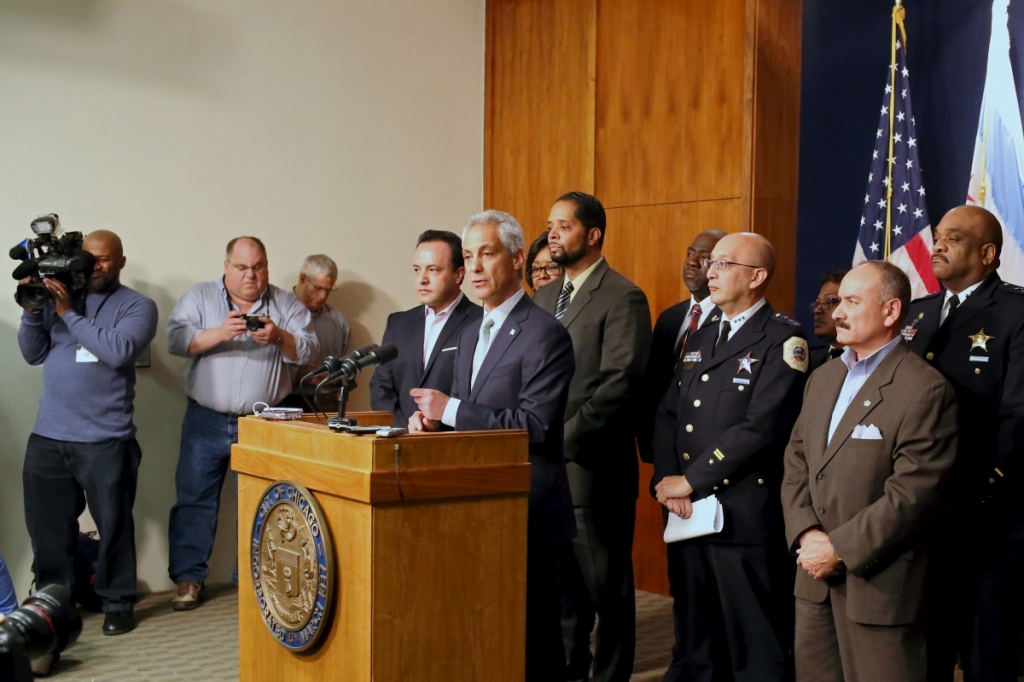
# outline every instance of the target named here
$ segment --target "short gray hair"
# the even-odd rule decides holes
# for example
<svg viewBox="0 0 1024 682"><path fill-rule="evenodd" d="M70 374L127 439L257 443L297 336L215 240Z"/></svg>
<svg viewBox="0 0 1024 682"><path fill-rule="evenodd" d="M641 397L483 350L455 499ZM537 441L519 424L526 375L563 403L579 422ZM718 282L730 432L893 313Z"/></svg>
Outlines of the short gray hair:
<svg viewBox="0 0 1024 682"><path fill-rule="evenodd" d="M902 269L888 261L880 260L868 260L856 267L871 267L878 274L880 287L878 293L880 301L885 302L897 298L901 304L901 316L896 324L900 324L909 312L911 300L911 285L908 277Z"/></svg>
<svg viewBox="0 0 1024 682"><path fill-rule="evenodd" d="M465 242L467 230L476 225L486 224L495 225L498 229L500 241L509 254L514 254L519 250L526 250L525 236L519 223L514 217L507 213L492 209L475 214L469 220L462 233L462 238Z"/></svg>
<svg viewBox="0 0 1024 682"><path fill-rule="evenodd" d="M307 279L325 276L331 279L337 279L338 273L338 269L335 261L326 255L322 254L315 254L307 257L304 261L300 270L300 274L305 275Z"/></svg>

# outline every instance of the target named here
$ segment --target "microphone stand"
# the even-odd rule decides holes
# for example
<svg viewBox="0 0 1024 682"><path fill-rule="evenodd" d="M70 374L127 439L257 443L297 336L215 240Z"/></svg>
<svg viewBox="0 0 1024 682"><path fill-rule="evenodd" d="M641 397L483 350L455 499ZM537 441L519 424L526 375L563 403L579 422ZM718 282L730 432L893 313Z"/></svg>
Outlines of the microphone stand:
<svg viewBox="0 0 1024 682"><path fill-rule="evenodd" d="M345 416L348 400L349 392L358 386L354 378L353 378L343 381L339 395L338 404L338 416L330 420L328 424L333 424L351 426L357 426L357 419Z"/></svg>

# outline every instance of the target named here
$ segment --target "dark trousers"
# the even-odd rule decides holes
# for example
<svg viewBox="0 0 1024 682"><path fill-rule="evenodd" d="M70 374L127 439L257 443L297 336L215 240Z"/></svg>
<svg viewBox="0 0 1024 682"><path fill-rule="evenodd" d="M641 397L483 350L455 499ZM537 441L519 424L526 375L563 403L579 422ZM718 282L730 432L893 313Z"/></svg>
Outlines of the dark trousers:
<svg viewBox="0 0 1024 682"><path fill-rule="evenodd" d="M203 582L209 574L208 561L212 553L217 527L221 492L230 462L231 445L237 442L237 417L216 412L201 406L190 398L182 426L181 445L175 479L177 500L170 513L169 530L169 574L172 581L189 580Z"/></svg>
<svg viewBox="0 0 1024 682"><path fill-rule="evenodd" d="M793 577L786 567L784 548L776 554L765 546L714 544L699 539L668 544L668 561L676 639L673 649L673 659L663 682L783 682L791 677L790 638L793 606L792 595ZM789 585L781 584L788 571ZM788 612L781 606L788 603Z"/></svg>
<svg viewBox="0 0 1024 682"><path fill-rule="evenodd" d="M979 537L976 529L985 529L985 524L980 520L973 533L960 524L943 526L942 537L934 539L929 555L929 586L925 632L927 640L928 682L951 682L958 657L963 670L965 682L1017 682L1019 663L1022 600L1021 576L1024 571L1024 543L1003 538L1000 532L997 537Z"/></svg>
<svg viewBox="0 0 1024 682"><path fill-rule="evenodd" d="M74 585L73 564L78 545L80 502L83 492L98 530L100 545L96 574L95 591L102 598L104 612L131 611L136 599L136 553L133 513L141 451L136 440L109 440L93 443L59 441L32 434L28 442L23 470L25 516L35 558L35 577L38 588L53 584Z"/></svg>
<svg viewBox="0 0 1024 682"><path fill-rule="evenodd" d="M595 682L628 682L634 665L636 628L635 599L632 559L632 549L635 519L635 498L614 502L574 508L578 533L561 557L560 574L562 597L562 633L570 680L588 679L592 662ZM590 636L597 620L594 655L590 651Z"/></svg>
<svg viewBox="0 0 1024 682"><path fill-rule="evenodd" d="M566 682L566 668L559 623L559 600L558 567L559 558L564 550L529 538L527 552L526 635L526 682Z"/></svg>

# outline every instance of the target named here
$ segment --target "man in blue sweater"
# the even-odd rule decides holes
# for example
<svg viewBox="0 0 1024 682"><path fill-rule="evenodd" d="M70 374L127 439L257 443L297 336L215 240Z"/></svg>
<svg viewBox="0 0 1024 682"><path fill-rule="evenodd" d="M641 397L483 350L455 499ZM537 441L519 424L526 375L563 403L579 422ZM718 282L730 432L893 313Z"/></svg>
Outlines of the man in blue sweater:
<svg viewBox="0 0 1024 682"><path fill-rule="evenodd" d="M133 608L136 594L136 553L132 512L141 453L133 420L136 375L134 362L155 337L158 315L154 301L119 283L119 275L126 262L119 237L110 231L95 231L87 236L82 247L96 258L88 290L73 297L62 283L54 279L43 280L52 298L42 311L25 310L17 337L23 357L31 365L43 364L44 386L34 430L28 442L23 472L25 514L35 557L36 585L74 584L73 559L78 540L77 503L84 494L101 538L95 590L103 600L105 636L126 633L134 628Z"/></svg>

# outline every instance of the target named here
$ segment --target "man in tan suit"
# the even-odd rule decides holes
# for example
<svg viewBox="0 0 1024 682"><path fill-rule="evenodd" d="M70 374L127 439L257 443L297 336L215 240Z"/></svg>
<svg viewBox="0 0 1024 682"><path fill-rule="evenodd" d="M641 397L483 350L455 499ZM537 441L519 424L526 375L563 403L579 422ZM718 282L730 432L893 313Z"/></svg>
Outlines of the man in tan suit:
<svg viewBox="0 0 1024 682"><path fill-rule="evenodd" d="M833 314L845 354L814 372L806 385L804 405L786 451L782 497L788 543L797 551L795 662L798 682L922 682L926 679L925 646L921 618L927 569L921 527L936 502L957 452L955 391L941 374L908 349L899 332L910 301L910 284L903 272L886 261L869 261L851 270L839 288L840 302Z"/></svg>

